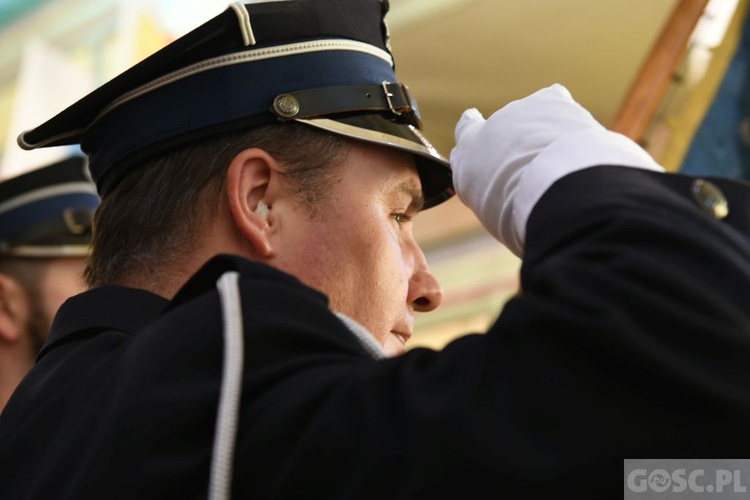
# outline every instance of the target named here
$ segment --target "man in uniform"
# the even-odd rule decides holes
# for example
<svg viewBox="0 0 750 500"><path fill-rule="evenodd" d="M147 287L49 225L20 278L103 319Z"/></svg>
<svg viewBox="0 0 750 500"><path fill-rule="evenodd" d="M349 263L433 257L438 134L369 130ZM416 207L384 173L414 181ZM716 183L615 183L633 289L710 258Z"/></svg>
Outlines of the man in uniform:
<svg viewBox="0 0 750 500"><path fill-rule="evenodd" d="M375 0L307 0L234 6L20 138L26 148L81 142L103 200L97 215L87 291L63 304L37 363L0 418L0 495L4 498L547 498L551 495L601 499L619 496L623 457L725 455L748 446L750 330L750 250L746 184L667 174L635 143L603 128L558 85L504 107L487 119L469 109L457 125L451 169L422 136L414 102L394 75L383 18L388 3ZM439 306L440 289L411 233L414 216L450 196L454 188L490 232L525 260L521 273L523 293L509 302L487 334L463 336L439 352L419 348L403 353L415 313Z"/></svg>
<svg viewBox="0 0 750 500"><path fill-rule="evenodd" d="M89 248L92 216L99 200L94 186L87 174L85 157L74 156L59 162L7 179L0 183L0 413L18 384L34 363L36 356L47 336L55 313L65 299L83 291L83 272Z"/></svg>

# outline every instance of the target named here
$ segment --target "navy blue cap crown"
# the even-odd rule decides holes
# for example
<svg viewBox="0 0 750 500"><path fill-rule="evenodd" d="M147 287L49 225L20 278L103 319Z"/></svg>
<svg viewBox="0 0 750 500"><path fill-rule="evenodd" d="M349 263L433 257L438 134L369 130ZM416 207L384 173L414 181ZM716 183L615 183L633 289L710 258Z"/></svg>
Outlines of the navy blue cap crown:
<svg viewBox="0 0 750 500"><path fill-rule="evenodd" d="M25 149L78 143L89 156L91 173L103 197L146 157L193 140L226 131L282 121L296 121L337 134L414 152L428 208L453 195L449 164L423 136L415 102L404 85L397 83L384 18L389 6L387 0L296 0L253 4L232 4L227 10L110 81L37 128L20 134L19 143Z"/></svg>
<svg viewBox="0 0 750 500"><path fill-rule="evenodd" d="M93 183L86 173L86 157L75 156L3 181L0 185L0 256L43 257L80 256L88 254L91 236L91 225L93 214L100 201Z"/></svg>

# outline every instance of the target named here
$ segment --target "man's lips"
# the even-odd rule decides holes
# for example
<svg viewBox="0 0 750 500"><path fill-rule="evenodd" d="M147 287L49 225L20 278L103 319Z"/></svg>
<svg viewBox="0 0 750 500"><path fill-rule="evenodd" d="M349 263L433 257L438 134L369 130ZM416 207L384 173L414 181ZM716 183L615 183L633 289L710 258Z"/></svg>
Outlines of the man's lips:
<svg viewBox="0 0 750 500"><path fill-rule="evenodd" d="M412 334L410 331L402 331L392 330L391 333L392 334L397 338L402 345L405 345L410 338L411 338Z"/></svg>

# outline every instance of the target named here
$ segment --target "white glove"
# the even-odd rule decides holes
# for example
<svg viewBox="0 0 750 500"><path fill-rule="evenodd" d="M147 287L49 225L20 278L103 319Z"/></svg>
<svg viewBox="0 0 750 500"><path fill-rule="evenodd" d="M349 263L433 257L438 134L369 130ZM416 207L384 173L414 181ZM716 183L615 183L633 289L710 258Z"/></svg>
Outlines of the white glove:
<svg viewBox="0 0 750 500"><path fill-rule="evenodd" d="M454 186L459 197L477 216L487 230L519 257L522 257L526 222L533 207L546 190L558 179L574 171L595 165L612 164L664 171L638 144L623 135L608 131L585 109L576 102L564 86L556 84L522 99L512 102L496 112L486 121L477 109L467 109L457 124L455 132L456 144L451 153Z"/></svg>

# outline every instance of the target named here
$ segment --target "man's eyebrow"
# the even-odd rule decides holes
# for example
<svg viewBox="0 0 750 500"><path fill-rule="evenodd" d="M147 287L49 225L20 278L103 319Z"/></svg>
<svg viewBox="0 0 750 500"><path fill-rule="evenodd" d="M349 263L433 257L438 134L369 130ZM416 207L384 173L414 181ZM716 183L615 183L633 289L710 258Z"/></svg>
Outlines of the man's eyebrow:
<svg viewBox="0 0 750 500"><path fill-rule="evenodd" d="M403 182L398 185L398 190L408 195L411 199L410 208L417 212L421 211L424 206L425 201L424 196L422 190L411 182Z"/></svg>

